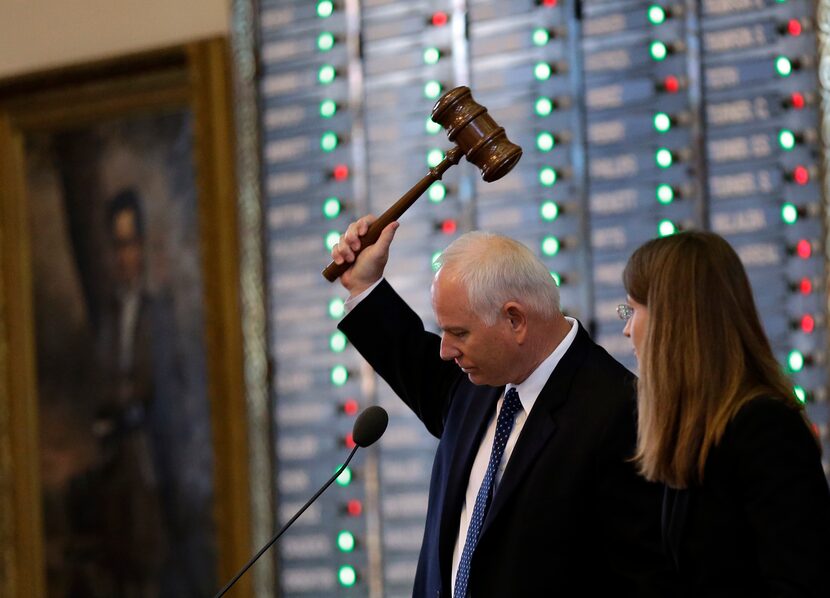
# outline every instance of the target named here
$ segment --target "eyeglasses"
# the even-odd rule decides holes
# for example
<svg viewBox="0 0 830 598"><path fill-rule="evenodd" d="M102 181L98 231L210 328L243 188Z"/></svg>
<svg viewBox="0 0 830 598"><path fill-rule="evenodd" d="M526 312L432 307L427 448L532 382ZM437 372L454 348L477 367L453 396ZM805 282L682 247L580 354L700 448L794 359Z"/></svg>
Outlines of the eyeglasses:
<svg viewBox="0 0 830 598"><path fill-rule="evenodd" d="M621 304L616 307L616 312L620 319L624 321L628 321L632 317L634 313L634 308L626 304Z"/></svg>

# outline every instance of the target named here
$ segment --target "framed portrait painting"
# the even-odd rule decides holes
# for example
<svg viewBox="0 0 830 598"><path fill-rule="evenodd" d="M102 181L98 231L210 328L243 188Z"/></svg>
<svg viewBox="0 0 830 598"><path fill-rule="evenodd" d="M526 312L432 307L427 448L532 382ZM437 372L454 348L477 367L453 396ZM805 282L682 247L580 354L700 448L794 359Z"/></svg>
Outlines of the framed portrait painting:
<svg viewBox="0 0 830 598"><path fill-rule="evenodd" d="M210 596L250 552L237 240L227 46L220 38L154 52L0 82L0 443L0 594L39 598L110 597L153 598Z"/></svg>

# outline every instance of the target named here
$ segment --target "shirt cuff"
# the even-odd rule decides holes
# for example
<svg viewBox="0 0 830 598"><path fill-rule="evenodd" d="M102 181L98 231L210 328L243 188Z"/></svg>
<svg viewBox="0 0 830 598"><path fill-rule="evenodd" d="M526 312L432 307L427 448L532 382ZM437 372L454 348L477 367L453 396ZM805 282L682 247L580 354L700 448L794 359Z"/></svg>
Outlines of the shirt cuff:
<svg viewBox="0 0 830 598"><path fill-rule="evenodd" d="M345 301L344 305L344 309L347 314L364 299L379 285L383 278L381 278L369 287L359 294L355 296L351 296Z"/></svg>

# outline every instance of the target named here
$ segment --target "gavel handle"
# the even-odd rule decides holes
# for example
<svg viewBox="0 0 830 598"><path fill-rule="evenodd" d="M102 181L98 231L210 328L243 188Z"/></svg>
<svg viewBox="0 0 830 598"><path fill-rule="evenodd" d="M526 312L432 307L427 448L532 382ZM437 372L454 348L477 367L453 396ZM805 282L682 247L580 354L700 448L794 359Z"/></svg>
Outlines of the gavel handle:
<svg viewBox="0 0 830 598"><path fill-rule="evenodd" d="M361 249L355 252L356 256L365 248L375 243L383 230L388 224L399 219L405 212L435 181L440 180L444 172L450 167L458 163L464 154L460 147L456 146L448 151L442 162L430 169L428 174L417 183L403 196L370 225L366 233L361 237ZM321 273L328 281L333 282L351 267L353 263L344 263L339 265L332 261Z"/></svg>

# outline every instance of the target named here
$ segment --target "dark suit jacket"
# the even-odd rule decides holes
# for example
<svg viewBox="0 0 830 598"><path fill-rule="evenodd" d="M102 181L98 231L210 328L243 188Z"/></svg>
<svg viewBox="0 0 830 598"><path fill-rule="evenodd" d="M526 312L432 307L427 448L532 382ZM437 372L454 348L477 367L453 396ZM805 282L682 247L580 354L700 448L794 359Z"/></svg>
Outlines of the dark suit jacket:
<svg viewBox="0 0 830 598"><path fill-rule="evenodd" d="M642 480L628 461L635 443L635 377L594 343L582 328L544 387L523 428L488 513L472 560L469 586L472 598L605 595L642 597L672 595L663 587L666 565L659 546L660 488ZM451 559L471 467L486 426L504 389L473 385L455 364L439 359L439 337L424 331L422 321L384 281L341 322L340 327L363 356L414 411L433 435L440 438L431 478L426 527L415 580L414 595L420 597L450 596Z"/></svg>
<svg viewBox="0 0 830 598"><path fill-rule="evenodd" d="M667 489L664 502L663 527L666 550L678 571L688 596L698 598L721 597L830 597L830 492L822 469L818 445L799 413L782 402L771 398L758 398L745 405L727 427L721 442L710 454L705 468L703 484L686 491Z"/></svg>

